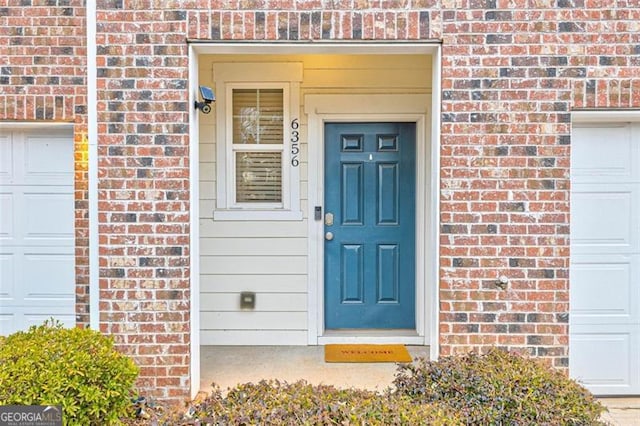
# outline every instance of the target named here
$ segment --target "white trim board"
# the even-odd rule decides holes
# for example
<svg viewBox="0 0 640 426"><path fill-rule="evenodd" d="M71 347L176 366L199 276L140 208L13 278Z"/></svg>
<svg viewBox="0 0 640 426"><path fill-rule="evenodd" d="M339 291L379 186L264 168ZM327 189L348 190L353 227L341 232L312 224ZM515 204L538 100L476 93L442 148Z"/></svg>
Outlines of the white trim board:
<svg viewBox="0 0 640 426"><path fill-rule="evenodd" d="M437 214L430 197L425 196L431 192L432 167L431 152L428 148L432 145L428 119L431 99L425 95L395 95L391 94L371 95L310 94L305 96L304 107L308 118L309 174L308 179L309 206L324 206L324 123L329 122L416 122L416 297L416 335L365 335L355 332L349 336L324 331L324 228L322 221L309 220L309 269L308 344L312 345L353 341L375 343L394 341L412 344L430 344L432 340L432 322L438 319L432 313L438 311L431 305L434 299L425 295L432 295L431 287L435 286L430 269L437 265L437 258L425 265L431 243L427 235L433 235L430 231L431 217Z"/></svg>
<svg viewBox="0 0 640 426"><path fill-rule="evenodd" d="M635 122L640 121L640 110L615 110L611 109L609 110L575 110L571 112L571 117L572 123L596 123L629 122Z"/></svg>
<svg viewBox="0 0 640 426"><path fill-rule="evenodd" d="M99 225L98 214L99 210L98 201L98 117L97 104L98 100L97 91L97 43L96 39L97 29L97 9L96 2L90 1L86 4L87 46L87 127L88 149L88 185L89 255L89 303L90 329L100 330L99 247Z"/></svg>
<svg viewBox="0 0 640 426"><path fill-rule="evenodd" d="M432 77L431 116L429 121L430 127L431 146L430 197L430 215L428 226L428 231L432 237L427 240L426 250L429 255L424 257L425 261L429 259L432 263L432 267L428 271L427 278L432 284L427 295L432 303L427 304L426 318L430 320L430 336L429 343L431 360L438 359L440 350L439 337L439 317L440 247L439 243L440 239L440 176L441 98L441 73L442 53L439 47L433 51L432 60Z"/></svg>
<svg viewBox="0 0 640 426"><path fill-rule="evenodd" d="M62 121L58 122L34 121L33 122L27 121L0 121L0 129L9 131L10 130L29 130L70 129L73 133L74 127L74 122L68 122Z"/></svg>
<svg viewBox="0 0 640 426"><path fill-rule="evenodd" d="M190 281L190 339L191 343L190 350L190 392L191 398L195 398L200 389L200 284L199 280L200 268L200 252L199 201L199 118L199 110L194 108L198 86L198 59L192 46L189 46L189 71L189 146L190 155L189 164L190 172L189 176L190 182L190 245L189 249Z"/></svg>
<svg viewBox="0 0 640 426"><path fill-rule="evenodd" d="M191 41L190 43L194 48L196 54L256 54L260 55L281 54L381 54L387 55L402 54L434 54L440 50L441 40L427 40L419 43L409 42L358 42L314 41L310 43L283 43L259 42L255 43L225 42L205 42Z"/></svg>

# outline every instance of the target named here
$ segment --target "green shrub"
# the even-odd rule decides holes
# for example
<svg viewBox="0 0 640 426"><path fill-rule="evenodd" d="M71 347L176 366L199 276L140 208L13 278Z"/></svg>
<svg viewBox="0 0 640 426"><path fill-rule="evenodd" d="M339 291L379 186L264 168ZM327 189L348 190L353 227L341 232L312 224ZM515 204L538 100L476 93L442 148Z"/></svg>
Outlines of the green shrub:
<svg viewBox="0 0 640 426"><path fill-rule="evenodd" d="M56 323L47 322L43 325L31 327L27 332L18 332L7 337L0 346L0 405L61 405L63 409L63 420L66 425L94 425L117 424L120 417L125 416L130 408L134 382L139 372L133 361L114 350L112 339L92 330L75 328L67 329Z"/></svg>
<svg viewBox="0 0 640 426"><path fill-rule="evenodd" d="M429 404L416 404L408 397L395 395L390 392L380 393L354 389L338 389L334 387L322 385L314 386L302 381L289 384L285 382L273 381L261 381L256 384L245 384L234 387L224 396L217 387L209 397L192 407L190 421L183 418L164 419L167 425L192 424L196 418L207 424L234 425L413 425L426 424L438 426L463 425L456 415L440 407Z"/></svg>
<svg viewBox="0 0 640 426"><path fill-rule="evenodd" d="M457 412L468 424L479 425L604 425L599 419L604 407L584 388L563 374L544 365L539 361L496 349L484 355L471 354L442 358L438 361L430 362L420 359L417 363L399 366L394 383L399 393L414 399L418 403L444 403Z"/></svg>

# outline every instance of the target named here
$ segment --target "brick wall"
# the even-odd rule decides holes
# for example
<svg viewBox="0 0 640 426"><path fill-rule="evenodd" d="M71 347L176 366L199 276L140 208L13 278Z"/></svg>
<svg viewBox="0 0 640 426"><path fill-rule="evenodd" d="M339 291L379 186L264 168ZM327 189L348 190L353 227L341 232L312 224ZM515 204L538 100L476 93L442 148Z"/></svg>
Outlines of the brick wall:
<svg viewBox="0 0 640 426"><path fill-rule="evenodd" d="M166 399L184 397L190 384L189 373L189 217L188 144L187 39L288 40L345 38L366 39L426 39L429 35L431 15L428 11L402 10L400 2L383 2L398 10L365 10L363 2L358 8L362 11L352 12L352 1L345 2L332 12L319 12L320 2L272 2L281 12L270 12L252 9L261 2L141 1L98 0L97 34L99 150L100 316L101 331L115 335L120 350L132 356L141 367L140 385L154 396ZM240 10L240 6L251 6L251 10ZM384 16L384 25L375 22Z"/></svg>
<svg viewBox="0 0 640 426"><path fill-rule="evenodd" d="M515 3L490 0L456 2L459 8L442 10L443 54L441 184L441 353L445 354L497 345L547 358L557 367L568 366L569 258L569 208L571 109L584 107L617 108L639 107L640 47L639 24L640 10L627 1L608 2L606 9L594 1L519 1ZM504 291L495 283L501 274L511 279Z"/></svg>
<svg viewBox="0 0 640 426"><path fill-rule="evenodd" d="M442 80L440 318L441 355L498 346L543 357L560 369L568 366L569 260L569 189L571 110L577 108L640 108L640 10L636 1L601 2L584 0L520 0L515 3L495 0L387 1L313 1L252 2L211 0L210 9L189 11L189 39L294 41L301 40L442 40ZM504 288L496 284L501 275L510 279Z"/></svg>
<svg viewBox="0 0 640 426"><path fill-rule="evenodd" d="M189 181L187 64L186 11L172 8L174 2L159 1L149 2L97 1L98 142L100 266L100 330L115 336L119 349L133 357L141 369L138 385L156 397L167 399L184 397L189 391L190 306L189 279Z"/></svg>
<svg viewBox="0 0 640 426"><path fill-rule="evenodd" d="M101 331L115 335L120 348L142 366L140 385L158 398L184 397L189 386L189 229L187 39L244 41L369 40L443 40L442 79L440 319L442 355L497 345L538 355L563 368L568 363L568 321L570 112L574 108L640 108L640 9L636 2L619 0L601 7L600 2L588 0L516 0L365 1L223 0L98 0L98 96L100 317ZM81 1L32 2L0 1L0 120L70 120L76 122L80 153L85 111L84 14ZM86 157L78 155L77 213L79 313L86 313ZM510 279L504 290L495 284L501 274Z"/></svg>
<svg viewBox="0 0 640 426"><path fill-rule="evenodd" d="M82 326L88 324L88 243L87 192L87 164L86 145L83 141L86 134L86 82L85 17L84 0L55 1L41 0L2 0L0 4L0 121L60 121L74 123L75 155L75 197L76 271L77 323Z"/></svg>

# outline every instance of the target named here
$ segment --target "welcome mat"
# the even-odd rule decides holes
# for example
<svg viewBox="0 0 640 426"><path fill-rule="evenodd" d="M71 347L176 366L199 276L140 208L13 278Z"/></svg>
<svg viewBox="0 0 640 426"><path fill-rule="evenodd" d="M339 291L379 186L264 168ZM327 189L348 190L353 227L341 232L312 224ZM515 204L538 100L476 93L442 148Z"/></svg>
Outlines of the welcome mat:
<svg viewBox="0 0 640 426"><path fill-rule="evenodd" d="M388 362L412 362L412 358L404 345L398 344L383 345L375 344L329 344L325 346L325 362L330 363L365 363Z"/></svg>

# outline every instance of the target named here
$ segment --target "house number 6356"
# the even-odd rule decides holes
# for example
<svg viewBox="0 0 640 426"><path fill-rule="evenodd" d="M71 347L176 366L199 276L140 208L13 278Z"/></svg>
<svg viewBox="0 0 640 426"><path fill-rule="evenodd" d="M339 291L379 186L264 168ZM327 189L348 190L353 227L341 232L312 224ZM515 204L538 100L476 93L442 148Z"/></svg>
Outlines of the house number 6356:
<svg viewBox="0 0 640 426"><path fill-rule="evenodd" d="M297 118L296 118L291 121L291 165L298 168L299 164L300 143L299 130L298 132L299 126L299 122Z"/></svg>

